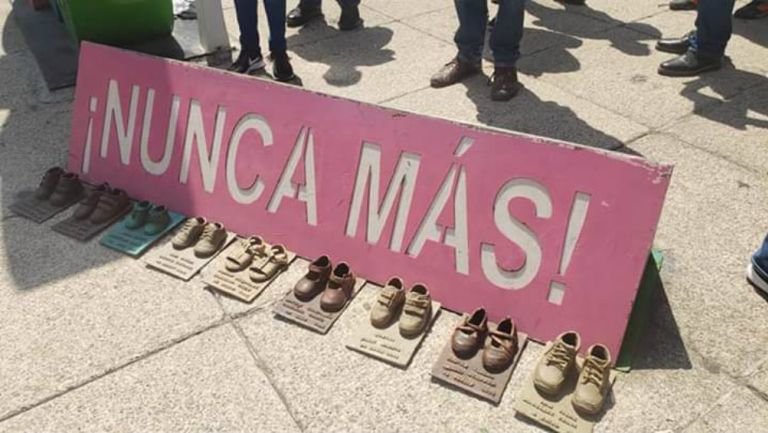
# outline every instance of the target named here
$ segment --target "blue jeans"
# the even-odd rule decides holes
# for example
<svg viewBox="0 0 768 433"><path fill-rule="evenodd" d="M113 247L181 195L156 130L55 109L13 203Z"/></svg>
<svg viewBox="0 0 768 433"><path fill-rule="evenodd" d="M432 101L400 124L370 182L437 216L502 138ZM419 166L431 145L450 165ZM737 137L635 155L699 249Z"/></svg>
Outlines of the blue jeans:
<svg viewBox="0 0 768 433"><path fill-rule="evenodd" d="M305 7L315 7L319 8L321 6L322 0L300 0L300 7L304 8ZM348 7L357 6L360 4L360 0L337 0L338 4L343 8ZM425 0L413 0L416 1L427 1Z"/></svg>
<svg viewBox="0 0 768 433"><path fill-rule="evenodd" d="M257 0L235 0L235 5L240 35L241 48L244 52L248 53L249 57L254 58L261 55L260 37L258 31L258 7ZM286 23L286 0L263 0L270 31L269 48L272 53L285 53L287 49L287 44L285 35Z"/></svg>
<svg viewBox="0 0 768 433"><path fill-rule="evenodd" d="M734 7L735 0L700 0L697 8L696 31L695 35L690 39L690 50L702 57L710 59L718 59L724 56L725 49L732 33L732 19L731 15Z"/></svg>
<svg viewBox="0 0 768 433"><path fill-rule="evenodd" d="M495 67L514 67L520 56L519 46L523 35L524 13L525 0L500 0L495 27L491 30L490 41L490 47L493 54ZM462 62L476 64L481 62L488 19L488 7L487 0L454 0L459 22L459 27L455 35L454 40L458 49L458 57Z"/></svg>

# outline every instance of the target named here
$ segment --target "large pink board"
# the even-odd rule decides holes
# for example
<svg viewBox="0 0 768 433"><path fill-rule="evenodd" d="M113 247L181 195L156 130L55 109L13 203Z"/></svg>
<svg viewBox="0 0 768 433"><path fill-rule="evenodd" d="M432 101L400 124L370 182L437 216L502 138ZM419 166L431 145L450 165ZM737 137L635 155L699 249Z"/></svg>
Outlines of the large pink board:
<svg viewBox="0 0 768 433"><path fill-rule="evenodd" d="M346 260L360 276L380 283L397 274L409 283L426 282L435 298L448 308L465 313L483 305L494 320L509 314L522 330L541 340L551 339L567 329L581 332L584 348L598 341L618 352L662 207L672 168L639 159L524 135L484 129L342 99L246 77L85 43L81 53L68 166L91 182L107 181L128 191L131 196L166 204L175 211L217 220L242 235L260 234L270 241L283 243L307 258L328 254L334 262Z"/></svg>

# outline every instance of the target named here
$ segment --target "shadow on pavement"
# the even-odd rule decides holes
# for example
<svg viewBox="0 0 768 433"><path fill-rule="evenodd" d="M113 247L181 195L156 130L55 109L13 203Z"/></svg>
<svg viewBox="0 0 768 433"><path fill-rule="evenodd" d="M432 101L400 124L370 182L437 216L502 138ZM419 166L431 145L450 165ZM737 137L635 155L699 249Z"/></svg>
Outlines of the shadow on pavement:
<svg viewBox="0 0 768 433"><path fill-rule="evenodd" d="M298 41L307 39L306 35L315 33L320 35L329 33L331 28L324 20L319 20L311 25L302 27L297 34L288 37L288 44L294 54L309 62L325 64L330 67L322 76L328 84L339 87L347 87L358 83L362 77L359 67L383 65L395 59L395 54L393 50L386 48L393 36L393 31L385 27L370 27L343 33L331 43L309 43L301 45L294 45Z"/></svg>
<svg viewBox="0 0 768 433"><path fill-rule="evenodd" d="M768 18L763 18L758 20L744 20L734 19L733 28L734 34L741 36L760 46L768 48Z"/></svg>

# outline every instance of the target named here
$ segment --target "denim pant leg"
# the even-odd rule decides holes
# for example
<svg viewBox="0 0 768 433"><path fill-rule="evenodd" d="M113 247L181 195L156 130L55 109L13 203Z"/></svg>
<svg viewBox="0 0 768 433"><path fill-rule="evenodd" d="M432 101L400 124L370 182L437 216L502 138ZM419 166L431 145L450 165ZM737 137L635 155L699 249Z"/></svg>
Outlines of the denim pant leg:
<svg viewBox="0 0 768 433"><path fill-rule="evenodd" d="M264 2L267 19L270 31L269 48L272 53L284 53L287 51L286 32L286 0L263 0Z"/></svg>
<svg viewBox="0 0 768 433"><path fill-rule="evenodd" d="M700 0L697 11L696 28L696 34L691 40L691 50L703 57L712 58L721 58L724 54L726 45L730 38L732 33L732 19L731 15L734 7L735 0Z"/></svg>
<svg viewBox="0 0 768 433"><path fill-rule="evenodd" d="M300 3L301 7L321 7L322 0L301 0ZM360 0L337 0L337 3L343 8L353 6L357 6L360 4ZM423 1L421 0L414 0L417 1Z"/></svg>
<svg viewBox="0 0 768 433"><path fill-rule="evenodd" d="M455 34L454 41L458 49L458 59L464 63L477 64L481 63L487 22L488 20L488 11L487 0L454 0L455 6L459 21L459 27Z"/></svg>
<svg viewBox="0 0 768 433"><path fill-rule="evenodd" d="M496 24L491 32L490 42L490 46L493 53L495 66L500 67L514 67L520 56L520 45L523 35L525 4L525 0L500 0Z"/></svg>
<svg viewBox="0 0 768 433"><path fill-rule="evenodd" d="M257 0L235 0L236 15L240 32L240 42L242 51L247 53L250 58L255 58L261 55L261 50L258 29L258 11Z"/></svg>

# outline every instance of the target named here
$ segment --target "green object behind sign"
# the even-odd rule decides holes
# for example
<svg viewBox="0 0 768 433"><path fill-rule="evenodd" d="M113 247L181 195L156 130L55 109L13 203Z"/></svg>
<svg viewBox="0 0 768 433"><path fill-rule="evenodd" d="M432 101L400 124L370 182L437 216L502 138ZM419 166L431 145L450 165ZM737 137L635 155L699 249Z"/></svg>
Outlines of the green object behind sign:
<svg viewBox="0 0 768 433"><path fill-rule="evenodd" d="M57 0L66 25L70 32L78 42L85 40L110 45L123 45L137 43L170 35L173 29L173 7L172 0Z"/></svg>

